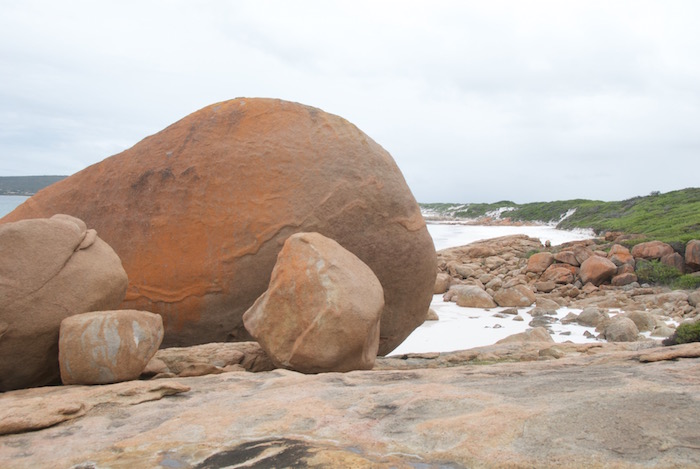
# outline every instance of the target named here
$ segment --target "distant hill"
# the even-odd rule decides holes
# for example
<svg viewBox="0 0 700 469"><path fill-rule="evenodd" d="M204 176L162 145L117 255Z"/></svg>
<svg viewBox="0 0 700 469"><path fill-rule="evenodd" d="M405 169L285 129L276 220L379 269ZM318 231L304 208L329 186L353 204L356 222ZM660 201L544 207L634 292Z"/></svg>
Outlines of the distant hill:
<svg viewBox="0 0 700 469"><path fill-rule="evenodd" d="M700 188L689 188L662 194L655 191L648 196L636 197L623 201L609 202L581 199L562 201L519 204L509 201L502 201L494 203L476 203L452 204L442 203L420 204L426 218L466 220L488 217L495 218L508 218L513 221L522 221L554 223L559 229L590 228L599 233L606 231L621 231L628 234L638 234L647 239L655 239L667 242L686 242L691 239L700 239Z"/></svg>
<svg viewBox="0 0 700 469"><path fill-rule="evenodd" d="M29 196L34 194L40 190L67 177L68 176L58 176L53 175L49 176L0 176L0 195L18 195Z"/></svg>

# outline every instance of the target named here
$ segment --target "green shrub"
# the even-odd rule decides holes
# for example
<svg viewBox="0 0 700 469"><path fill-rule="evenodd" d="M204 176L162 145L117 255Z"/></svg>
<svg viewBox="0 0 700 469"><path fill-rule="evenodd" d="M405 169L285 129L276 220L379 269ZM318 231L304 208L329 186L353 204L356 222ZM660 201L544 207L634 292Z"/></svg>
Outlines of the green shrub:
<svg viewBox="0 0 700 469"><path fill-rule="evenodd" d="M639 283L647 283L667 285L672 285L674 281L682 275L680 271L674 267L664 264L657 260L645 261L647 260L638 260L635 270Z"/></svg>
<svg viewBox="0 0 700 469"><path fill-rule="evenodd" d="M540 252L540 250L534 249L533 250L529 250L529 251L525 253L525 258L529 259L531 256Z"/></svg>
<svg viewBox="0 0 700 469"><path fill-rule="evenodd" d="M673 289L693 290L699 288L700 288L700 278L692 275L682 275L673 281L671 285Z"/></svg>
<svg viewBox="0 0 700 469"><path fill-rule="evenodd" d="M669 337L662 342L665 345L672 345L696 342L700 342L700 321L690 323L686 323L679 325L673 335Z"/></svg>

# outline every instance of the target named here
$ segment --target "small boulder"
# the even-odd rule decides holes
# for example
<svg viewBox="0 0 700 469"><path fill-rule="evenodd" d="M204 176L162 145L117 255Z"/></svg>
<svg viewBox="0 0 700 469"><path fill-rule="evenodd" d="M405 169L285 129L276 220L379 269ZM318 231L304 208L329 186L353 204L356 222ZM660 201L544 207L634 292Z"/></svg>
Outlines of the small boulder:
<svg viewBox="0 0 700 469"><path fill-rule="evenodd" d="M673 248L669 244L659 241L650 241L635 245L632 249L631 253L634 258L651 259L660 259L665 255L670 254L674 252Z"/></svg>
<svg viewBox="0 0 700 469"><path fill-rule="evenodd" d="M689 293L688 296L687 300L690 305L694 307L696 307L700 306L700 290L696 290Z"/></svg>
<svg viewBox="0 0 700 469"><path fill-rule="evenodd" d="M578 245L573 247L573 251L577 261L578 261L579 265L583 264L584 261L593 255L593 253L591 249L585 246Z"/></svg>
<svg viewBox="0 0 700 469"><path fill-rule="evenodd" d="M464 279L466 279L475 275L475 271L470 266L462 264L458 264L454 266L454 270L456 274L457 275Z"/></svg>
<svg viewBox="0 0 700 469"><path fill-rule="evenodd" d="M614 276L611 281L611 285L616 286L623 286L631 284L638 281L637 275L633 273L623 273Z"/></svg>
<svg viewBox="0 0 700 469"><path fill-rule="evenodd" d="M534 253L528 260L526 272L543 273L554 261L554 256L549 252L545 252Z"/></svg>
<svg viewBox="0 0 700 469"><path fill-rule="evenodd" d="M296 233L286 240L274 266L268 288L243 315L244 325L277 366L305 373L369 369L373 368L379 345L379 323L384 304L384 294L381 284L370 268L357 257L336 242L317 233Z"/></svg>
<svg viewBox="0 0 700 469"><path fill-rule="evenodd" d="M687 266L694 270L700 269L700 240L691 240L686 244L685 251L685 262Z"/></svg>
<svg viewBox="0 0 700 469"><path fill-rule="evenodd" d="M106 384L137 379L156 352L163 340L164 330L161 316L149 312L133 310L117 310L84 313L68 317L61 322L59 336L59 359L61 379L64 384Z"/></svg>
<svg viewBox="0 0 700 469"><path fill-rule="evenodd" d="M552 264L543 274L541 277L541 281L548 281L553 282L559 284L568 284L574 282L574 275L569 268L565 267L561 264Z"/></svg>
<svg viewBox="0 0 700 469"><path fill-rule="evenodd" d="M508 336L496 342L496 344L504 344L528 342L555 342L545 327L536 327L526 331Z"/></svg>
<svg viewBox="0 0 700 469"><path fill-rule="evenodd" d="M602 322L609 318L608 314L600 310L596 307L588 307L583 309L581 313L577 316L577 321L579 325L587 327L596 327Z"/></svg>
<svg viewBox="0 0 700 469"><path fill-rule="evenodd" d="M648 331L652 331L656 327L657 323L656 319L653 314L646 311L631 311L625 314L625 316L633 321L637 327L638 331L643 332Z"/></svg>
<svg viewBox="0 0 700 469"><path fill-rule="evenodd" d="M591 256L581 264L580 273L580 277L583 284L585 284L589 282L595 285L599 285L608 280L617 272L617 267L613 262L606 258L598 256Z"/></svg>
<svg viewBox="0 0 700 469"><path fill-rule="evenodd" d="M456 302L458 306L480 308L492 308L497 306L493 298L485 290L474 285L461 285L456 290Z"/></svg>
<svg viewBox="0 0 700 469"><path fill-rule="evenodd" d="M635 264L624 264L620 266L618 266L617 270L616 275L620 275L629 273L633 273L637 272L635 271L636 261Z"/></svg>
<svg viewBox="0 0 700 469"><path fill-rule="evenodd" d="M549 298L539 297L536 301L536 307L547 310L556 311L562 306L557 302Z"/></svg>
<svg viewBox="0 0 700 469"><path fill-rule="evenodd" d="M538 292L547 293L551 292L552 291L556 288L556 284L554 281L546 280L542 280L534 283L534 285Z"/></svg>
<svg viewBox="0 0 700 469"><path fill-rule="evenodd" d="M611 248L607 255L610 260L618 267L628 264L634 266L635 262L634 258L631 253L629 249L619 244L614 244Z"/></svg>
<svg viewBox="0 0 700 469"><path fill-rule="evenodd" d="M667 338L674 334L675 330L672 328L664 324L665 325L659 325L654 328L651 333L651 337Z"/></svg>
<svg viewBox="0 0 700 469"><path fill-rule="evenodd" d="M437 321L439 320L439 316L436 311L432 308L429 308L426 317L426 321Z"/></svg>
<svg viewBox="0 0 700 469"><path fill-rule="evenodd" d="M632 319L625 317L616 317L611 321L604 330L603 334L606 340L610 342L633 342L638 339L639 331L636 325Z"/></svg>
<svg viewBox="0 0 700 469"><path fill-rule="evenodd" d="M509 288L504 288L495 293L493 299L499 306L506 307L524 307L532 305L536 300L535 294L533 292L528 286L520 284Z"/></svg>
<svg viewBox="0 0 700 469"><path fill-rule="evenodd" d="M578 267L580 264L574 252L567 250L558 252L554 255L554 259L558 262L567 264Z"/></svg>
<svg viewBox="0 0 700 469"><path fill-rule="evenodd" d="M578 316L578 315L572 312L569 312L565 317L560 320L561 324L568 324L577 322Z"/></svg>
<svg viewBox="0 0 700 469"><path fill-rule="evenodd" d="M452 280L451 276L447 273L442 272L437 274L434 289L434 294L442 294L446 292L449 288L450 284Z"/></svg>
<svg viewBox="0 0 700 469"><path fill-rule="evenodd" d="M672 252L674 253L667 254L661 257L660 262L670 267L672 267L682 273L685 269L685 264L683 256L676 252Z"/></svg>

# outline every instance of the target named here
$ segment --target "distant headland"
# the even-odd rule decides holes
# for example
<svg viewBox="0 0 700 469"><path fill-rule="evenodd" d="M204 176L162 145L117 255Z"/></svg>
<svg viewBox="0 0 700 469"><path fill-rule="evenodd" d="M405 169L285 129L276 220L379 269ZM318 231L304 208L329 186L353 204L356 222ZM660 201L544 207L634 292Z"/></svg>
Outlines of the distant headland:
<svg viewBox="0 0 700 469"><path fill-rule="evenodd" d="M60 175L46 175L42 176L0 176L0 195L9 195L30 196L42 189L67 177Z"/></svg>

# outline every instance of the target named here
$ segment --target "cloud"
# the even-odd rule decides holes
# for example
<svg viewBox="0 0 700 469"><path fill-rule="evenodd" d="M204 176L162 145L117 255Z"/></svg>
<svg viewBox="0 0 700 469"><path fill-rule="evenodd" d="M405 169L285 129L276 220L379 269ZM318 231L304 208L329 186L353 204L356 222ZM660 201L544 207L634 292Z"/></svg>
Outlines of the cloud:
<svg viewBox="0 0 700 469"><path fill-rule="evenodd" d="M695 23L700 7L696 2L608 1L381 1L237 1L3 2L0 14L0 174L71 173L130 146L205 105L239 96L267 96L301 102L347 118L393 154L418 200L425 201L549 200L581 197L611 200L697 185L697 157L700 144L700 39Z"/></svg>

